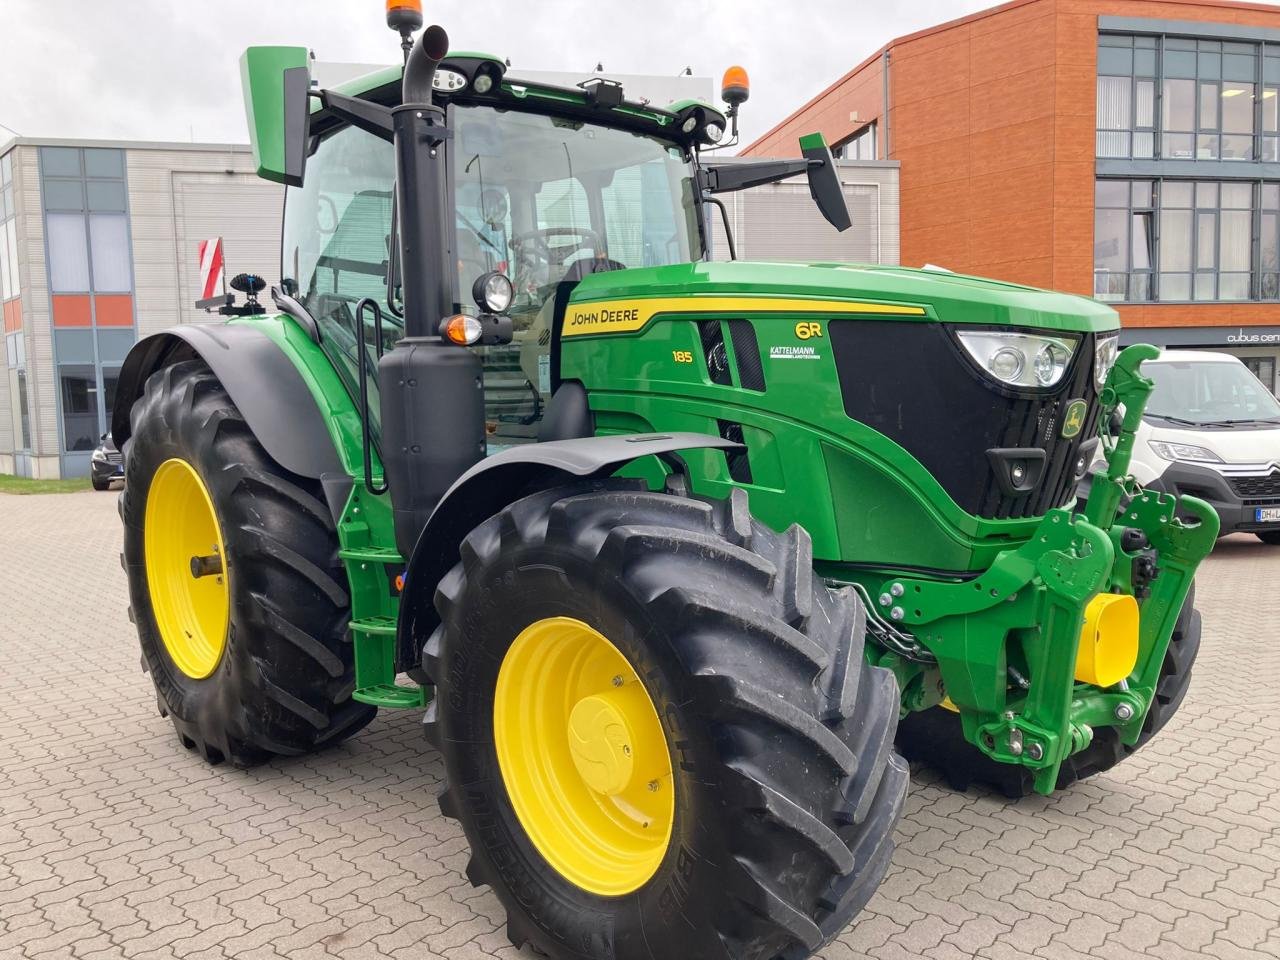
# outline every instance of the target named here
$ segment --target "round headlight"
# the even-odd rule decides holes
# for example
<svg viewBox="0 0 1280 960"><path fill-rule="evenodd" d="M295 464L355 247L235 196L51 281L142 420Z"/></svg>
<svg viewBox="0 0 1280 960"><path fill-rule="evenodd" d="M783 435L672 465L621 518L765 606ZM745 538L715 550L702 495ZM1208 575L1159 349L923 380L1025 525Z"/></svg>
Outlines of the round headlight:
<svg viewBox="0 0 1280 960"><path fill-rule="evenodd" d="M1042 386L1050 386L1058 382L1064 375L1070 354L1058 344L1051 342L1041 347L1037 353L1033 364L1036 380Z"/></svg>
<svg viewBox="0 0 1280 960"><path fill-rule="evenodd" d="M479 276L473 285L473 299L481 309L500 314L505 312L513 302L514 291L512 283L503 273L492 271Z"/></svg>
<svg viewBox="0 0 1280 960"><path fill-rule="evenodd" d="M493 88L493 79L488 73L482 73L477 76L474 81L473 88L477 94L486 94Z"/></svg>
<svg viewBox="0 0 1280 960"><path fill-rule="evenodd" d="M724 134L724 127L715 123L708 123L704 129L704 134L707 140L713 143L719 143Z"/></svg>
<svg viewBox="0 0 1280 960"><path fill-rule="evenodd" d="M1096 341L1094 374L1096 387L1100 392L1105 385L1108 376L1118 357L1119 349L1118 334L1105 337L1101 337Z"/></svg>
<svg viewBox="0 0 1280 960"><path fill-rule="evenodd" d="M683 132L687 134L693 132L697 125L698 119L696 115L690 115L683 123L681 128Z"/></svg>
<svg viewBox="0 0 1280 960"><path fill-rule="evenodd" d="M1017 381L1021 375L1025 364L1025 355L1016 348L1005 346L993 353L988 362L988 368L995 376L1004 381L1012 383Z"/></svg>

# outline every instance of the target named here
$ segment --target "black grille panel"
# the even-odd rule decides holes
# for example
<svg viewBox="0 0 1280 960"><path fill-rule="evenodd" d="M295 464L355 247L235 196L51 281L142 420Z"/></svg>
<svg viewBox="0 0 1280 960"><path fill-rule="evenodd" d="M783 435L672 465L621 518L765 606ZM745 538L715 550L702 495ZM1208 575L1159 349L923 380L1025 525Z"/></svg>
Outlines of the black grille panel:
<svg viewBox="0 0 1280 960"><path fill-rule="evenodd" d="M107 462L115 465L119 465L123 463L123 454L119 451L106 451L105 454Z"/></svg>
<svg viewBox="0 0 1280 960"><path fill-rule="evenodd" d="M1232 489L1241 499L1280 500L1280 470L1273 470L1269 475L1261 476L1235 477L1228 478Z"/></svg>
<svg viewBox="0 0 1280 960"><path fill-rule="evenodd" d="M741 388L763 393L766 383L758 342L753 324L746 320L729 320L729 326Z"/></svg>
<svg viewBox="0 0 1280 960"><path fill-rule="evenodd" d="M1076 468L1082 443L1096 434L1099 413L1092 376L1093 338L1087 334L1078 346L1064 381L1053 393L1015 395L1000 391L991 380L972 367L942 324L883 321L836 321L829 324L846 414L893 439L921 462L965 511L982 517L995 519L1035 517L1070 500L1077 479ZM1040 483L1031 491L1015 496L1004 493L985 452L994 448L1040 448L1046 452L1045 466ZM1089 407L1083 429L1072 439L1061 438L1062 419L1071 400L1084 399Z"/></svg>
<svg viewBox="0 0 1280 960"><path fill-rule="evenodd" d="M720 320L706 320L699 322L699 333L708 375L713 383L721 385L731 385L731 377Z"/></svg>

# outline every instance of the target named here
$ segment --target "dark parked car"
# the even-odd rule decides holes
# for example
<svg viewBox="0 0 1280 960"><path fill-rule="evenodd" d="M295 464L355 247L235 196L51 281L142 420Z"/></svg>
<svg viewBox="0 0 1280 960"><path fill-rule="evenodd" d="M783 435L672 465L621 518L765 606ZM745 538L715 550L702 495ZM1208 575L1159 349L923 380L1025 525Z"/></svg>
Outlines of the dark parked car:
<svg viewBox="0 0 1280 960"><path fill-rule="evenodd" d="M123 456L114 444L110 432L102 435L102 442L91 454L91 482L94 490L103 491L109 489L112 480L124 480Z"/></svg>

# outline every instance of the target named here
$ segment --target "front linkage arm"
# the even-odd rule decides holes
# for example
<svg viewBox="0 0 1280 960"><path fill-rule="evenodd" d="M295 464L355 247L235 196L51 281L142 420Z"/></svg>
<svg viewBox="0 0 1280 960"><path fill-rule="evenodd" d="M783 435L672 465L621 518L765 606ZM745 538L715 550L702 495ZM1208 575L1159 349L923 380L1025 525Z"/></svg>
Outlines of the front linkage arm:
<svg viewBox="0 0 1280 960"><path fill-rule="evenodd" d="M1201 500L1140 490L1128 474L1137 429L1153 384L1139 373L1140 363L1159 354L1155 347L1136 345L1122 351L1101 395L1103 424L1123 404L1123 422L1108 455L1108 471L1095 477L1083 516L1064 508L1050 511L1024 546L1004 553L976 580L959 583L897 577L883 584L880 602L936 656L945 694L960 712L966 737L993 759L1029 767L1038 793L1052 793L1062 761L1090 744L1095 726L1115 726L1125 744L1135 743L1150 705L1170 636L1199 561L1211 550L1220 524L1214 510ZM1132 593L1130 570L1139 551L1125 547L1124 530L1139 530L1158 558L1149 594L1141 604L1138 659L1128 680L1106 689L1076 682L1075 667L1086 605L1100 592ZM1021 648L1026 675L1010 667L1010 647L1015 641Z"/></svg>

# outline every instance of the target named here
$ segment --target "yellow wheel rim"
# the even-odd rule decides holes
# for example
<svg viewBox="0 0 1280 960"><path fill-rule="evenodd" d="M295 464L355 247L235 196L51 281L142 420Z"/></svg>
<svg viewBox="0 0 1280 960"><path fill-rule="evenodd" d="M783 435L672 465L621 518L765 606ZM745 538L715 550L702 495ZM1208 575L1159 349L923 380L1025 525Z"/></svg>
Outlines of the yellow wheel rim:
<svg viewBox="0 0 1280 960"><path fill-rule="evenodd" d="M636 890L651 878L665 855L671 836L674 812L672 769L668 747L654 703L626 657L602 634L579 620L557 616L532 623L517 636L500 666L494 713L495 746L505 787L522 826L541 855L563 877L583 890L602 896L619 896Z"/></svg>
<svg viewBox="0 0 1280 960"><path fill-rule="evenodd" d="M175 458L162 463L153 476L147 498L144 522L144 553L147 579L153 613L167 652L178 668L193 680L208 677L217 666L225 646L229 615L229 591L223 540L211 498L201 478L187 461Z"/></svg>

